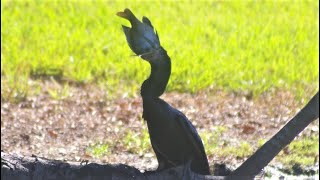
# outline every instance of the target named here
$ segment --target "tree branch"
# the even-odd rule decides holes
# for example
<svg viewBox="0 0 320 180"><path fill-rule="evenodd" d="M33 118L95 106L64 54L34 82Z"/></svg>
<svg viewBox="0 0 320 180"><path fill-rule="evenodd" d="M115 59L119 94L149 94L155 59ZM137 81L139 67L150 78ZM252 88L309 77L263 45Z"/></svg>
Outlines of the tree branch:
<svg viewBox="0 0 320 180"><path fill-rule="evenodd" d="M296 136L305 129L308 125L319 117L319 90L314 96L307 104L304 108L299 111L296 116L295 116L276 134L259 149L251 156L239 167L232 173L232 176L247 175L257 175L280 151L292 141L293 141Z"/></svg>

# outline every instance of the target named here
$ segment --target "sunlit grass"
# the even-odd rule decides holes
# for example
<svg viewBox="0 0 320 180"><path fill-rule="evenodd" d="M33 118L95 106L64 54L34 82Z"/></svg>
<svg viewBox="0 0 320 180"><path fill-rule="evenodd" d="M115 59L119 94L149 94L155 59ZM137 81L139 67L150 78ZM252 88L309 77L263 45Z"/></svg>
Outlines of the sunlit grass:
<svg viewBox="0 0 320 180"><path fill-rule="evenodd" d="M15 97L24 99L30 91L27 81L31 77L52 76L80 83L97 83L111 92L121 90L131 93L137 91L141 83L149 74L149 65L136 57L132 57L133 54L127 45L120 24L130 24L114 14L128 6L140 18L144 15L149 17L158 31L162 44L171 56L173 65L172 74L168 88L169 91L196 92L202 89L214 88L230 91L252 91L256 94L278 88L292 91L298 95L310 97L303 92L313 92L318 89L319 65L319 5L317 1L295 2L273 2L269 1L249 2L236 1L232 2L215 1L209 2L188 2L152 1L148 2L132 1L127 2L119 1L37 1L33 0L21 1L13 1L3 0L1 4L1 82L1 98L8 99Z"/></svg>

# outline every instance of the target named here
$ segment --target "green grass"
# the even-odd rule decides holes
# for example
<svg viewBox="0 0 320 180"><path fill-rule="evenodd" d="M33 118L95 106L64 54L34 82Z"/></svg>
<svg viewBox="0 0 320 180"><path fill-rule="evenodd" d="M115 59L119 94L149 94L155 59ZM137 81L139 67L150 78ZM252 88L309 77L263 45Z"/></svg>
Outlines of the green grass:
<svg viewBox="0 0 320 180"><path fill-rule="evenodd" d="M110 154L109 149L109 144L95 144L87 148L87 150L86 150L88 154L90 154L96 157L102 157L104 155L108 155L109 152Z"/></svg>
<svg viewBox="0 0 320 180"><path fill-rule="evenodd" d="M294 167L300 167L302 170L307 169L311 166L315 166L318 164L319 160L319 135L313 135L309 137L303 137L296 140L289 144L286 150L281 151L277 157L276 155L276 160L284 165L283 168L285 171L293 174L297 172L294 171ZM305 172L303 173L307 173L309 172Z"/></svg>
<svg viewBox="0 0 320 180"><path fill-rule="evenodd" d="M87 147L86 152L90 155L98 157L101 157L105 155L107 156L111 153L116 153L120 150L125 150L125 152L138 155L141 156L147 153L151 153L153 151L150 142L148 130L145 128L140 132L136 132L128 129L124 135L117 139L112 138L112 140L108 140L104 142L102 142L96 143Z"/></svg>
<svg viewBox="0 0 320 180"><path fill-rule="evenodd" d="M149 138L149 134L146 128L144 129L143 129L142 133L136 133L132 131L129 130L123 139L122 139L120 144L123 144L126 148L128 152L135 154L143 155L144 154L151 151L151 146Z"/></svg>
<svg viewBox="0 0 320 180"><path fill-rule="evenodd" d="M223 126L216 126L215 130L212 132L204 132L200 134L201 138L202 139L208 156L214 156L219 159L224 159L227 157L231 157L239 159L244 159L249 156L253 154L253 150L252 145L250 145L247 141L243 141L237 142L237 144L232 143L224 138L224 139L221 138L226 132L228 129Z"/></svg>
<svg viewBox="0 0 320 180"><path fill-rule="evenodd" d="M125 2L121 1L59 1L51 0L47 1L31 0L19 1L1 0L1 93L2 99L18 98L23 99L31 92L28 82L30 77L42 77L53 76L77 83L95 83L106 88L110 92L118 91L135 92L139 89L141 83L149 74L149 65L136 57L132 57L133 54L126 43L125 37L121 29L121 24L129 25L128 22L116 16L116 12L128 7L140 18L144 15L150 18L159 33L161 42L172 58L173 68L168 90L193 93L203 89L223 89L227 91L251 91L257 94L275 89L289 90L299 95L311 96L305 91L312 92L318 90L319 64L319 5L318 1L292 2L273 2L269 1L249 2L234 1L230 2L217 1L207 2L134 1Z"/></svg>

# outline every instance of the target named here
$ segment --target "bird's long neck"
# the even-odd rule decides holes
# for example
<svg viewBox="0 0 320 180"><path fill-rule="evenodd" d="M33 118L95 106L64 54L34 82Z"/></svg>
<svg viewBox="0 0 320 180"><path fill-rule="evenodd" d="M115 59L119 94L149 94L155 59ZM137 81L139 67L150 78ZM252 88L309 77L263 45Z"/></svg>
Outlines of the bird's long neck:
<svg viewBox="0 0 320 180"><path fill-rule="evenodd" d="M152 60L153 61L149 61L151 65L151 73L148 79L146 79L143 83L141 87L141 94L142 98L153 98L161 96L165 90L166 87L171 73L171 63L170 58L164 50L157 58Z"/></svg>

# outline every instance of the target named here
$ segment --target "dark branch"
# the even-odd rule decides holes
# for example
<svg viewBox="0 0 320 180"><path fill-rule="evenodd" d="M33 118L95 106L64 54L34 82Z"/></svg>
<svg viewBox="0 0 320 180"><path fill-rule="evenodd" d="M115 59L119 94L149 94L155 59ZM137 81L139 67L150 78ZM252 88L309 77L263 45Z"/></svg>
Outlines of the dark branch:
<svg viewBox="0 0 320 180"><path fill-rule="evenodd" d="M311 100L307 104L304 108L299 111L297 115L292 118L283 128L268 141L250 157L238 168L231 174L236 175L234 176L241 175L257 175L283 148L293 141L295 137L307 127L310 123L319 118L319 92L317 92Z"/></svg>

